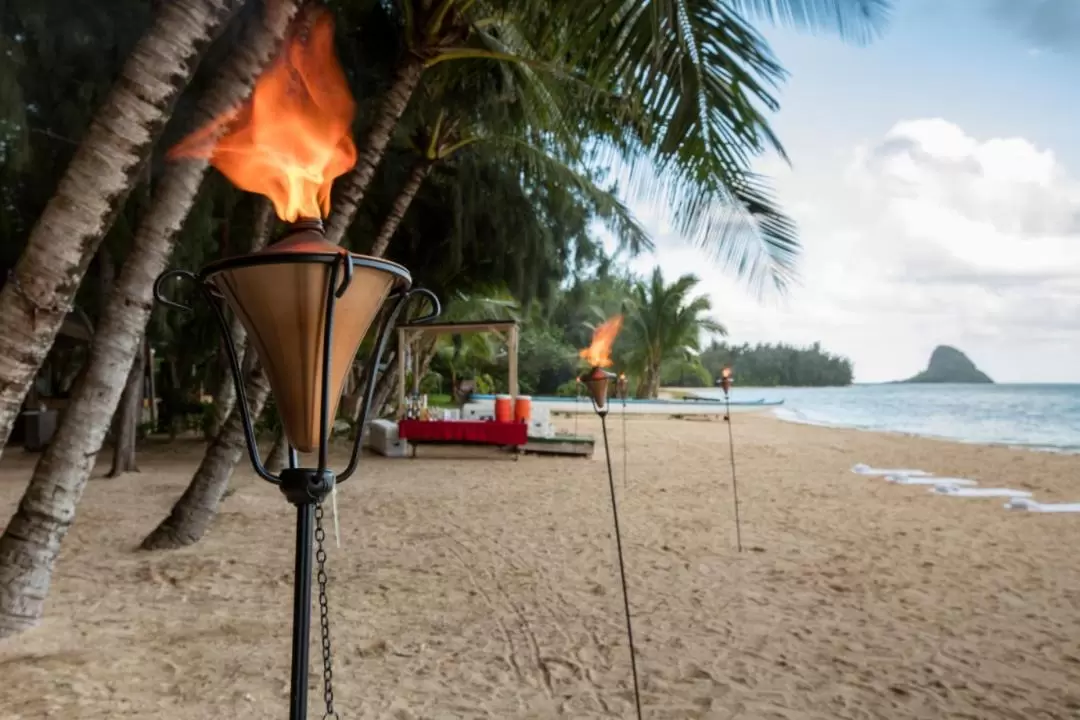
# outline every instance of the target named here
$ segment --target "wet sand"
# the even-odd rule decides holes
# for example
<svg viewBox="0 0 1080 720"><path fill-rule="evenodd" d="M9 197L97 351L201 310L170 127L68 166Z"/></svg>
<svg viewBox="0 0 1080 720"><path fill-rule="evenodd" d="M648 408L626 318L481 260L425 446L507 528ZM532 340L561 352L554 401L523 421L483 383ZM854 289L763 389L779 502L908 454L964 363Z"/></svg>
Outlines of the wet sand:
<svg viewBox="0 0 1080 720"><path fill-rule="evenodd" d="M734 416L745 553L736 553L728 447L723 422L631 419L628 484L624 489L621 420L611 420L612 447L647 719L1080 718L1080 516L1005 512L1000 499L952 499L850 473L853 463L914 468L1035 492L1040 501L1080 501L1080 457L786 424L763 415ZM593 459L471 459L439 457L434 448L417 460L370 459L340 493L342 548L336 549L328 522L336 705L342 718L632 718L629 667L602 446ZM133 549L178 497L202 453L199 443L180 442L143 451L140 474L91 481L60 560L43 626L0 643L0 718L287 718L294 514L276 490L242 471L212 533L196 546L171 553L143 553ZM10 517L34 460L16 449L0 462L0 512ZM323 716L317 626L313 635L311 718ZM600 434L591 418L580 430Z"/></svg>

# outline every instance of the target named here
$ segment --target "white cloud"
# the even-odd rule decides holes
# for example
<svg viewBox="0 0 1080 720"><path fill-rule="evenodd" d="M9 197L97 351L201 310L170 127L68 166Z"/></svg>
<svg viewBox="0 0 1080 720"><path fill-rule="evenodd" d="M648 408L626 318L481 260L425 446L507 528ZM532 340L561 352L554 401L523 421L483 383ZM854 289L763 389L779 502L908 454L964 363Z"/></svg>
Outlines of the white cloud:
<svg viewBox="0 0 1080 720"><path fill-rule="evenodd" d="M722 271L709 266L700 252L682 247L656 215L648 218L661 246L659 263L667 275L696 272L713 298L717 316L732 328L734 341L820 342L855 359L858 380L871 381L901 378L919 370L936 344L954 344L1000 381L1080 381L1080 184L1050 151L1021 138L975 138L943 119L900 121L883 136L849 152L847 165L802 167L777 176L781 200L799 222L805 250L802 265L803 283L781 302L759 305ZM641 270L658 262L655 258L640 259Z"/></svg>

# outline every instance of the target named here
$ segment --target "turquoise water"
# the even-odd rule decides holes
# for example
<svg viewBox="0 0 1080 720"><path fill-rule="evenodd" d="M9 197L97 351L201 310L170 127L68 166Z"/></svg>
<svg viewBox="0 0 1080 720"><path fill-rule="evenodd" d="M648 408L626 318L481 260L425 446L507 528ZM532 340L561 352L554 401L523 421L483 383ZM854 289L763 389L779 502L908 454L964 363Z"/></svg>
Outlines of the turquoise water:
<svg viewBox="0 0 1080 720"><path fill-rule="evenodd" d="M780 418L803 423L898 432L985 444L999 444L1069 452L1080 452L1080 385L1003 385L859 385L843 388L732 388L732 400L785 399L784 405L773 412ZM719 390L704 389L693 392L704 397L723 397Z"/></svg>

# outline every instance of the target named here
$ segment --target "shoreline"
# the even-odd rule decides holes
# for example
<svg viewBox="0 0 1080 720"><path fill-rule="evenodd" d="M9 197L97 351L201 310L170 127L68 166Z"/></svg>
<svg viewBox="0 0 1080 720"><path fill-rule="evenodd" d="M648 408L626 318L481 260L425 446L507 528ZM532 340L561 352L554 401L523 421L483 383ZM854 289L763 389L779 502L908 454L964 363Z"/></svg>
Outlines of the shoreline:
<svg viewBox="0 0 1080 720"><path fill-rule="evenodd" d="M814 420L782 415L785 411L794 412L787 408L775 408L768 416L780 422L804 426L841 430L848 430L914 439L924 439L957 443L963 445L1010 449L1070 456L1080 455L1080 446L1055 446L1051 445L985 441L986 440L970 440L958 437L879 428Z"/></svg>

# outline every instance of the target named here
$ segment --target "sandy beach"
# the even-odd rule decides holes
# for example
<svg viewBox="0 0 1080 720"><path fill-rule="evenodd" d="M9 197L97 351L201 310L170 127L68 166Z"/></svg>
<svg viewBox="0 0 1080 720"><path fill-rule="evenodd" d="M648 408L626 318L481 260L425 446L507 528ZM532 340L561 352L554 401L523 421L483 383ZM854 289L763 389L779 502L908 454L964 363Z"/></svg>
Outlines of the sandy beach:
<svg viewBox="0 0 1080 720"><path fill-rule="evenodd" d="M1034 492L1039 501L1080 501L1080 457L787 424L763 415L734 416L745 553L736 553L726 430L721 422L631 419L628 486L623 488L621 423L612 420L612 444L647 719L1080 718L1080 516L1006 512L1000 499L956 499L851 474L853 463L916 468ZM329 548L336 701L341 718L630 718L634 712L602 447L593 459L461 459L430 456L414 460L369 459L340 493L342 548ZM179 442L148 448L139 459L143 473L91 481L61 557L43 626L0 645L0 714L5 718L284 718L287 713L294 515L277 491L243 470L213 532L194 548L153 555L133 550L182 491L201 453L201 443ZM0 463L0 512L10 517L35 458L15 449ZM321 717L321 662L312 658L312 717ZM599 433L598 422L588 418L581 431Z"/></svg>

